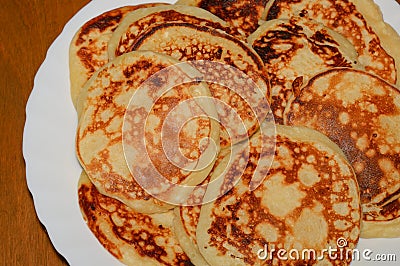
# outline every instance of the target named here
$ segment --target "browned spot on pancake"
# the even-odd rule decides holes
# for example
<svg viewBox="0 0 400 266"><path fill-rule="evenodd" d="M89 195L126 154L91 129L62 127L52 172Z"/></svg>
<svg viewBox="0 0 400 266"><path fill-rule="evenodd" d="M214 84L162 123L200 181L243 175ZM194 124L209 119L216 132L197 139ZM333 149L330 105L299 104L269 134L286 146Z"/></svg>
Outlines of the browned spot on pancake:
<svg viewBox="0 0 400 266"><path fill-rule="evenodd" d="M296 98L297 96L298 95L299 95L301 88L303 84L303 76L299 76L301 77L298 77L293 81L292 86L293 94Z"/></svg>
<svg viewBox="0 0 400 266"><path fill-rule="evenodd" d="M128 207L119 201L105 196L99 193L92 184L84 184L78 189L79 203L80 207L87 219L86 221L90 229L102 245L113 255L118 259L124 259L119 242L123 242L133 248L140 256L151 258L164 265L191 265L189 258L182 252L174 254L173 261L168 261L167 253L164 247L160 243L164 243L171 244L173 232L168 228L159 225L155 225L151 216L134 212ZM111 231L104 230L106 228ZM134 224L135 228L131 225Z"/></svg>
<svg viewBox="0 0 400 266"><path fill-rule="evenodd" d="M400 217L400 198L396 199L398 200L394 200L382 206L381 216L385 217L387 221L393 220L399 217ZM370 215L366 215L366 220L369 220L368 217Z"/></svg>
<svg viewBox="0 0 400 266"><path fill-rule="evenodd" d="M160 64L156 65L153 65L152 63L145 60L143 60L134 65L127 66L123 71L124 76L128 79L134 74L139 72L140 70L145 69L150 69L150 67L153 71L153 73L156 73L166 67L165 66L165 65ZM153 78L152 81L154 80Z"/></svg>
<svg viewBox="0 0 400 266"><path fill-rule="evenodd" d="M289 18L295 15L301 15L318 21L346 37L354 46L360 56L360 62L365 66L366 70L381 77L392 84L396 84L396 70L394 60L382 47L378 36L367 23L362 14L357 11L354 4L347 0L343 1L333 0L314 1L310 0L275 0L270 9L267 15L268 20L280 18Z"/></svg>
<svg viewBox="0 0 400 266"><path fill-rule="evenodd" d="M334 67L351 67L353 63L344 57L343 53L338 49L339 45L329 34L325 29L319 29L311 36L307 36L308 31L318 28L317 24L310 23L309 21L303 21L299 23L299 19L293 18L290 20L281 22L269 30L267 30L258 37L252 44L253 47L262 59L266 66L265 69L268 73L271 87L271 107L277 124L283 124L283 113L289 98L292 94L294 89L299 89L299 82L303 75L312 75L306 71L310 69L305 70L297 68L291 65L292 61L297 60L303 51L307 51L314 54L322 62L313 62L317 72ZM310 29L305 29L302 25L306 25ZM293 77L285 73L290 73L293 72Z"/></svg>
<svg viewBox="0 0 400 266"><path fill-rule="evenodd" d="M341 73L357 72L360 77L360 83L364 74L355 70L340 70L328 71L315 77L310 82L293 102L287 116L287 123L291 125L303 125L311 127L325 134L341 148L352 165L356 173L361 192L362 203L368 205L372 204L384 208L385 201L394 197L394 192L387 191L398 188L399 181L395 172L391 173L383 168L383 162L390 162L395 170L400 168L400 155L397 151L398 140L394 139L392 145L387 141L390 136L386 136L382 127L380 120L384 117L400 116L399 106L395 104L396 98L400 97L399 91L384 81L372 76L364 77L371 80L370 84L362 86L370 86L370 94L366 91L358 100L343 107L342 102L348 99L336 99L334 88L343 81ZM388 220L400 217L400 212L396 211L389 216L387 210L380 213L368 210L364 215L364 219L372 220L377 219L385 219L380 215L387 215ZM314 91L319 89L314 83L325 76L334 77L325 83L328 89L327 93L319 94ZM346 90L351 91L352 87L346 87ZM375 94L371 92L376 88ZM379 206L379 201L384 205ZM383 90L382 94L377 92ZM343 78L347 79L344 73Z"/></svg>
<svg viewBox="0 0 400 266"><path fill-rule="evenodd" d="M86 35L90 35L93 31L100 32L100 33L110 29L111 29L112 32L118 25L122 17L122 13L121 11L117 9L118 10L110 11L99 16L94 18L86 23L82 27L82 29L77 40L75 44L79 45L86 41ZM130 9L134 11L134 8Z"/></svg>
<svg viewBox="0 0 400 266"><path fill-rule="evenodd" d="M257 29L258 25L258 21L260 20L266 4L269 0L253 0L249 1L229 0L230 1L222 0L199 0L198 6L214 14L219 17L228 22L233 26L237 28L243 34L247 36Z"/></svg>
<svg viewBox="0 0 400 266"><path fill-rule="evenodd" d="M97 69L104 65L105 62L101 60L98 60L94 59L93 53L94 52L87 49L89 48L83 47L77 52L77 55L80 59L82 63L89 73L93 73Z"/></svg>

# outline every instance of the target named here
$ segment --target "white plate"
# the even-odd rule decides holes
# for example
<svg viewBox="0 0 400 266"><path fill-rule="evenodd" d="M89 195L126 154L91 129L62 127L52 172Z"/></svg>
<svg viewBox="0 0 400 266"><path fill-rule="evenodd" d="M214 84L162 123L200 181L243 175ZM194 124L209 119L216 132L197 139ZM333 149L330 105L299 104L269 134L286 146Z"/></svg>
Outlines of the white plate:
<svg viewBox="0 0 400 266"><path fill-rule="evenodd" d="M26 173L27 183L33 197L37 215L46 228L54 246L66 259L70 265L120 265L120 263L103 248L87 227L83 220L79 209L77 195L77 183L81 170L80 166L75 156L74 145L75 132L77 124L76 113L70 100L69 83L68 56L69 44L73 36L80 26L90 19L108 10L121 6L143 3L152 1L106 0L96 0L91 2L76 14L66 25L63 31L53 43L49 49L45 60L37 72L34 82L34 86L26 107L26 120L23 139L23 152L26 164ZM369 249L373 252L371 257L379 253L384 254L395 254L400 262L400 239L380 239L368 240L362 239L358 247L362 251ZM400 6L393 0L375 0L381 6L385 19L400 33ZM358 265L366 265L366 260L352 263ZM376 261L369 264L375 265ZM391 265L397 265L393 261Z"/></svg>

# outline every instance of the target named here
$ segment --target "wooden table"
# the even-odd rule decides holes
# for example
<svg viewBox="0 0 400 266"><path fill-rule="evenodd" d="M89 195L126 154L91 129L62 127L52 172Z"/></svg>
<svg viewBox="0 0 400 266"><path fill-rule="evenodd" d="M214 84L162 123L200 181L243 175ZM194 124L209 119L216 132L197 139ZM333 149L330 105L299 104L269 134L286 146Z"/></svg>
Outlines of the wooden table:
<svg viewBox="0 0 400 266"><path fill-rule="evenodd" d="M0 265L35 265L39 266L48 265L54 266L67 264L63 258L55 251L44 228L37 218L31 196L27 188L25 176L25 165L22 155L22 137L25 118L25 105L33 86L34 75L45 57L47 49L60 32L67 21L82 7L90 0L37 0L25 1L3 0L0 5L0 60L1 64L0 73L0 101L1 115L0 124L1 136L0 175L1 181L0 218Z"/></svg>

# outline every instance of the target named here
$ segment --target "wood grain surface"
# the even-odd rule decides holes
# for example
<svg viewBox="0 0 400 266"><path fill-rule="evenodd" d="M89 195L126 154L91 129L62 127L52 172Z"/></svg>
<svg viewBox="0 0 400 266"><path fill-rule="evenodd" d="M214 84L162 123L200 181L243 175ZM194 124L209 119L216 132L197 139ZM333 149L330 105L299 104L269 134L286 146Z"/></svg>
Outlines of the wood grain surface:
<svg viewBox="0 0 400 266"><path fill-rule="evenodd" d="M34 75L45 57L47 49L60 32L67 21L82 7L90 0L35 0L25 1L3 0L0 5L0 56L0 88L1 116L0 123L1 137L0 176L1 180L0 223L0 265L33 265L38 266L49 265L54 266L67 264L63 258L55 251L44 228L40 223L35 212L32 198L27 188L25 176L25 165L22 155L22 137L25 118L25 105L33 86Z"/></svg>
<svg viewBox="0 0 400 266"><path fill-rule="evenodd" d="M0 174L1 180L0 223L0 265L33 265L37 266L48 265L54 266L67 264L65 260L55 251L44 228L40 223L36 215L32 199L26 184L25 173L25 165L22 154L22 137L25 118L25 105L33 86L34 75L45 57L47 49L56 37L60 34L65 23L82 7L90 0L35 0L25 1L3 0L0 6L0 53L1 57L0 86L1 117L0 122L1 138Z"/></svg>

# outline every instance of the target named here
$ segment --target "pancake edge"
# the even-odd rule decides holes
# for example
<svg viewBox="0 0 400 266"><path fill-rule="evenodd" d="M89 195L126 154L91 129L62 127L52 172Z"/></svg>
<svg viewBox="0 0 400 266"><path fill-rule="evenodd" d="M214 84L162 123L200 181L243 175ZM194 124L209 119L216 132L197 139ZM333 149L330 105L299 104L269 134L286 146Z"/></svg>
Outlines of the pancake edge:
<svg viewBox="0 0 400 266"><path fill-rule="evenodd" d="M361 233L360 237L363 238L399 238L400 236L400 217L397 218L390 221L374 221L376 222L370 221L361 221Z"/></svg>

